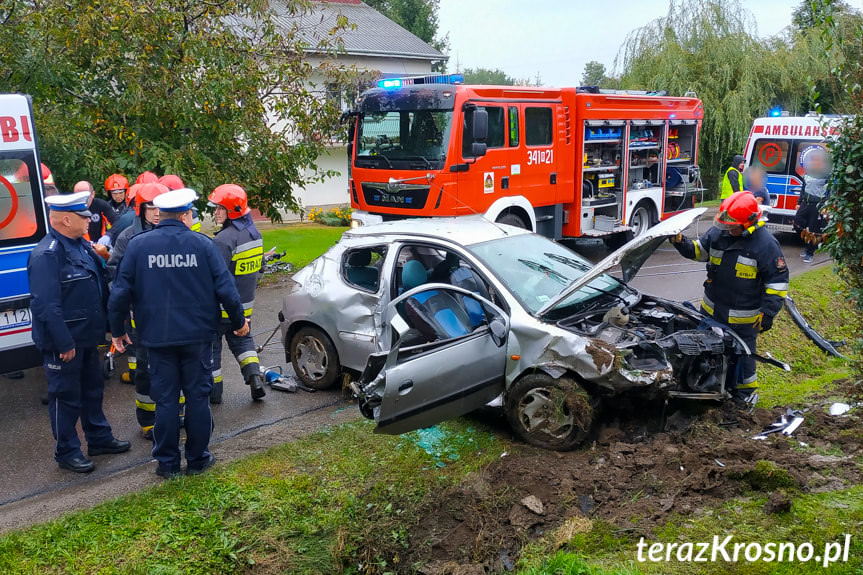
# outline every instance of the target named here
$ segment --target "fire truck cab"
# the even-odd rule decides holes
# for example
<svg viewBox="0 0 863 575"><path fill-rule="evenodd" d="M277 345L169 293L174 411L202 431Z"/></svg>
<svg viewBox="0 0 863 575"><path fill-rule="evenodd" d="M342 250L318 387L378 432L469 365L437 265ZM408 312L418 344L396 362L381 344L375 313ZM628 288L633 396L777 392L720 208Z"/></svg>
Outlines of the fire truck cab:
<svg viewBox="0 0 863 575"><path fill-rule="evenodd" d="M693 206L696 196L702 192L697 164L699 134L704 106L696 97L670 97L661 93L602 91L595 88L554 88L463 85L458 75L384 79L360 96L349 129L349 188L355 226L409 217L481 215L491 220L527 228L554 239L566 237L597 237L609 240L639 234L657 222Z"/></svg>
<svg viewBox="0 0 863 575"><path fill-rule="evenodd" d="M837 135L841 121L841 116L820 115L812 112L804 116L793 117L777 110L776 115L755 119L745 149L746 166L761 166L767 173L767 187L771 201L767 211L767 227L775 232L793 232L793 223L802 184L803 170L800 161L804 152L814 146L826 147L829 140Z"/></svg>

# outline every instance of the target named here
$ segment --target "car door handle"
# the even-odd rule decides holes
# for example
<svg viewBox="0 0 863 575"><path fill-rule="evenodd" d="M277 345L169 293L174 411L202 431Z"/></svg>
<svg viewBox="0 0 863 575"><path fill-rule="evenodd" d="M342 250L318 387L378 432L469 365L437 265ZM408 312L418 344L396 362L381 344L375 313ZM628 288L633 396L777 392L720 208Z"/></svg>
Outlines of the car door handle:
<svg viewBox="0 0 863 575"><path fill-rule="evenodd" d="M398 388L398 392L401 396L405 394L411 390L414 384L413 380L406 380L401 384L400 384Z"/></svg>

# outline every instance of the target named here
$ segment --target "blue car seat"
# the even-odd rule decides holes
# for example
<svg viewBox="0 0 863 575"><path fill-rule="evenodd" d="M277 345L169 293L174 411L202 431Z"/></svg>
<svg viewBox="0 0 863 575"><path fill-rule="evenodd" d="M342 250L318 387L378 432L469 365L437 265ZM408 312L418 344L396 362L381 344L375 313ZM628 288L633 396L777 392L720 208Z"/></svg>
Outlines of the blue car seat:
<svg viewBox="0 0 863 575"><path fill-rule="evenodd" d="M473 331L473 326L470 318L458 300L448 293L435 290L431 290L408 298L405 302L405 314L409 324L421 334L425 340L429 342L457 337L469 334Z"/></svg>
<svg viewBox="0 0 863 575"><path fill-rule="evenodd" d="M370 249L362 249L352 252L348 257L347 264L345 268L345 275L348 281L353 284L372 291L376 291L379 283L379 271L375 266L370 266L372 254Z"/></svg>

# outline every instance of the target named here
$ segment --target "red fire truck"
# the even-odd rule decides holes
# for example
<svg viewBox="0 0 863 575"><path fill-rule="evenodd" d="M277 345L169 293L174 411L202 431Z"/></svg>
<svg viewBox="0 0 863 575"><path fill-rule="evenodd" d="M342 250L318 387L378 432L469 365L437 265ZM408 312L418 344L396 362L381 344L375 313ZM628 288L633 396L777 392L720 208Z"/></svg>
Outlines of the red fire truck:
<svg viewBox="0 0 863 575"><path fill-rule="evenodd" d="M842 121L840 116L816 114L812 112L804 116L790 116L779 110L771 110L771 117L755 118L744 152L747 165L761 166L767 173L767 186L771 201L767 215L767 227L775 232L792 232L804 172L800 161L804 152L814 146L826 147L829 140L837 135Z"/></svg>
<svg viewBox="0 0 863 575"><path fill-rule="evenodd" d="M656 222L693 206L697 194L703 193L697 168L699 132L703 116L703 103L695 97L671 97L662 93L603 91L591 87L558 89L530 87L464 85L459 75L385 79L359 97L357 108L350 112L349 183L354 226L408 217L482 215L494 221L520 226L556 239L564 237L600 237L617 243L629 235L638 235Z"/></svg>

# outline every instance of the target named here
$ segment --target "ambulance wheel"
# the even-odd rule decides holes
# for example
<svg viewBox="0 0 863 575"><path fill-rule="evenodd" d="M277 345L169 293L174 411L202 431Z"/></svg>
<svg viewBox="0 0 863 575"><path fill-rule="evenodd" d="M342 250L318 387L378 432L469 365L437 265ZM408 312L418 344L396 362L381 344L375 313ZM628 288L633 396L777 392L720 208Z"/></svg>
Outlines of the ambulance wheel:
<svg viewBox="0 0 863 575"><path fill-rule="evenodd" d="M652 211L647 203L643 202L639 202L631 215L629 221L629 225L632 230L633 237L638 237L643 234L653 225L654 221Z"/></svg>
<svg viewBox="0 0 863 575"><path fill-rule="evenodd" d="M507 393L505 401L505 410L508 421L513 431L521 440L538 447L560 451L571 450L583 442L588 436L597 418L599 407L599 400L573 379L566 376L556 379L540 371L525 376L516 382Z"/></svg>
<svg viewBox="0 0 863 575"><path fill-rule="evenodd" d="M337 351L330 339L323 331L316 327L307 326L300 329L293 336L290 343L290 349L291 361L296 375L309 387L320 390L331 388L339 380L340 366Z"/></svg>
<svg viewBox="0 0 863 575"><path fill-rule="evenodd" d="M529 229L528 225L524 221L521 217L516 214L512 213L505 213L497 218L496 223L499 223L523 229Z"/></svg>

